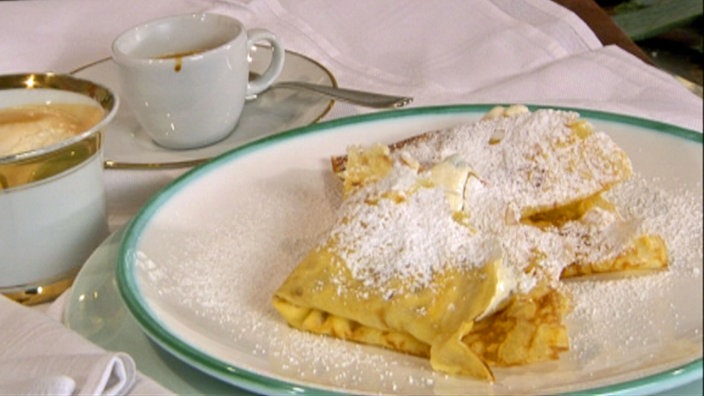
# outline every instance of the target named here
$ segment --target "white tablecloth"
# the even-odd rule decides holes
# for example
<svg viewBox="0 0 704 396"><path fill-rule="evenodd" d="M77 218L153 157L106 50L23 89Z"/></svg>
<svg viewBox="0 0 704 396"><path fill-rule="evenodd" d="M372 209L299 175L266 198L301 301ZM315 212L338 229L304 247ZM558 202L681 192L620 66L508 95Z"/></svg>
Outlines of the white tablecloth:
<svg viewBox="0 0 704 396"><path fill-rule="evenodd" d="M499 0L485 1L445 0L438 2L419 0L361 0L333 2L322 0L104 0L0 1L0 74L45 71L66 72L110 55L110 43L121 31L152 18L185 12L210 10L236 16L250 27L265 27L275 32L289 49L313 58L332 71L341 86L409 95L415 98L413 106L459 103L526 103L578 107L616 112L667 122L698 131L702 130L702 100L684 88L670 75L648 65L617 47L601 45L596 37L577 16L547 0ZM113 230L125 224L151 195L186 169L171 170L109 170L105 172L110 225ZM325 120L371 111L338 102Z"/></svg>

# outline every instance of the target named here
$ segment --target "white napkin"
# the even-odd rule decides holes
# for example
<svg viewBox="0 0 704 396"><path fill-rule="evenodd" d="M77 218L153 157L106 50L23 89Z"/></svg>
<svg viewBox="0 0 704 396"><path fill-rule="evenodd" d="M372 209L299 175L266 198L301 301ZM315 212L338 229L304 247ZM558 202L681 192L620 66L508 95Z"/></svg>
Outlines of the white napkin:
<svg viewBox="0 0 704 396"><path fill-rule="evenodd" d="M414 96L414 106L460 103L525 103L587 108L615 112L672 123L695 130L702 130L702 100L690 92L669 75L617 47L603 47L588 26L570 11L548 0L503 0L481 1L446 0L439 4L422 0L386 1L363 0L330 3L324 0L253 0L244 4L237 1L222 1L210 10L235 16L249 26L264 26L278 34L288 48L310 56L332 70L340 85ZM328 119L368 111L337 102Z"/></svg>
<svg viewBox="0 0 704 396"><path fill-rule="evenodd" d="M0 394L61 395L84 394L89 395L124 395L130 390L135 380L135 364L129 356L123 353L102 353L100 354L61 355L49 355L41 354L36 356L4 358L0 359Z"/></svg>
<svg viewBox="0 0 704 396"><path fill-rule="evenodd" d="M668 122L696 130L702 130L702 101L667 74L616 48L602 47L595 35L575 14L549 0L489 0L483 1L445 0L440 4L423 0L366 0L330 2L325 0L166 0L106 2L87 0L64 0L58 19L56 7L40 2L1 2L0 8L0 53L12 53L13 57L0 57L0 73L43 70L68 71L110 55L110 44L116 35L127 28L156 17L187 12L213 11L233 15L250 27L264 27L275 32L289 49L311 57L332 71L340 85L414 96L414 106L454 103L519 102L581 107L617 112ZM338 102L325 119L371 111Z"/></svg>
<svg viewBox="0 0 704 396"><path fill-rule="evenodd" d="M107 352L65 327L42 312L22 306L0 295L0 395L119 395L143 393L158 394L168 394L167 390L144 378L139 378L134 361L126 354L118 352Z"/></svg>

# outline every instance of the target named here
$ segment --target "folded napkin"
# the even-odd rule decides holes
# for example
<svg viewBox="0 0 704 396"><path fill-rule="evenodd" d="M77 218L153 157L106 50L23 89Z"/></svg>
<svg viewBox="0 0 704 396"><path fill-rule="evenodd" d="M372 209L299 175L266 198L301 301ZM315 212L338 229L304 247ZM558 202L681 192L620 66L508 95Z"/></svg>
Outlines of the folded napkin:
<svg viewBox="0 0 704 396"><path fill-rule="evenodd" d="M366 0L330 3L325 0L252 0L245 3L233 0L219 2L209 10L235 16L249 26L265 26L281 37L286 47L309 56L332 70L339 84L358 88L414 96L413 106L459 103L524 103L586 108L614 112L671 123L702 131L702 100L676 81L674 77L644 62L635 56L614 46L603 46L587 25L572 12L551 1L539 0L444 1L440 8L436 3L422 0L385 1ZM333 118L369 111L338 102L327 118Z"/></svg>
<svg viewBox="0 0 704 396"><path fill-rule="evenodd" d="M130 390L135 381L135 365L131 357L123 353L101 353L97 354L66 355L42 354L37 356L4 358L0 359L0 394L57 395L84 394L89 395L124 395Z"/></svg>
<svg viewBox="0 0 704 396"><path fill-rule="evenodd" d="M276 33L288 48L318 61L332 72L341 86L408 95L415 97L413 106L456 103L519 102L579 107L616 112L672 123L696 130L702 130L702 101L669 75L614 47L603 47L596 36L578 16L550 0L488 0L484 1L444 0L441 5L423 0L365 0L331 2L324 0L167 0L104 2L85 0L66 0L61 4L66 11L57 19L54 7L34 2L0 2L0 53L12 53L13 57L0 57L0 73L43 70L68 71L110 55L110 43L121 31L150 19L178 13L212 11L235 16L249 27L264 27ZM325 118L329 119L371 111L339 102Z"/></svg>
<svg viewBox="0 0 704 396"><path fill-rule="evenodd" d="M76 333L68 329L45 313L20 305L0 295L0 395L114 395L137 394L166 394L171 393L149 380L138 375L134 362L129 355L119 352L108 352L91 343Z"/></svg>

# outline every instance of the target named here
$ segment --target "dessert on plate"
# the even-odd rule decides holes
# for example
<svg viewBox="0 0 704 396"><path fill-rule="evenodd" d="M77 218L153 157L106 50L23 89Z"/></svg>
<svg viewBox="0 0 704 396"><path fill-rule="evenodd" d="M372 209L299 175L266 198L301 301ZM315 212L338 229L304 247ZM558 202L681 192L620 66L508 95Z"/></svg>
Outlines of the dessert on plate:
<svg viewBox="0 0 704 396"><path fill-rule="evenodd" d="M273 296L273 305L288 324L297 329L391 349L428 358L433 370L494 381L492 366L510 366L555 359L570 346L565 320L572 302L562 283L565 278L606 273L663 270L668 264L666 244L658 235L638 234L639 219L625 219L603 193L632 176L630 158L605 133L596 131L575 112L549 109L529 110L523 106L495 107L478 122L429 132L392 144L348 148L346 155L331 158L332 169L340 178L344 198L335 221L317 245L297 265Z"/></svg>

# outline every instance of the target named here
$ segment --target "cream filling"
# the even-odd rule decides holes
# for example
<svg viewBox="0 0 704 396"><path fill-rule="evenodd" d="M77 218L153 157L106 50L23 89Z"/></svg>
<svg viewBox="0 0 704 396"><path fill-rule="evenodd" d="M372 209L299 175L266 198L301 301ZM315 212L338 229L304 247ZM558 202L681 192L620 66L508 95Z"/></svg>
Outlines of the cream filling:
<svg viewBox="0 0 704 396"><path fill-rule="evenodd" d="M493 314L503 307L503 305L511 296L518 285L517 279L505 265L499 265L497 272L497 283L494 295L487 307L474 321L478 321Z"/></svg>
<svg viewBox="0 0 704 396"><path fill-rule="evenodd" d="M448 202L453 211L462 211L464 207L464 196L465 186L468 180L472 175L471 169L467 163L458 155L452 155L433 166L430 170L430 178L433 183L443 189Z"/></svg>
<svg viewBox="0 0 704 396"><path fill-rule="evenodd" d="M432 182L443 189L448 202L454 211L463 211L467 187L480 188L481 182L466 162L458 155L451 155L441 162L433 166L430 170L430 178ZM480 320L494 313L503 306L503 303L508 300L518 285L518 281L510 269L502 261L502 265L498 266L497 281L494 295L484 311L478 316L476 320Z"/></svg>

